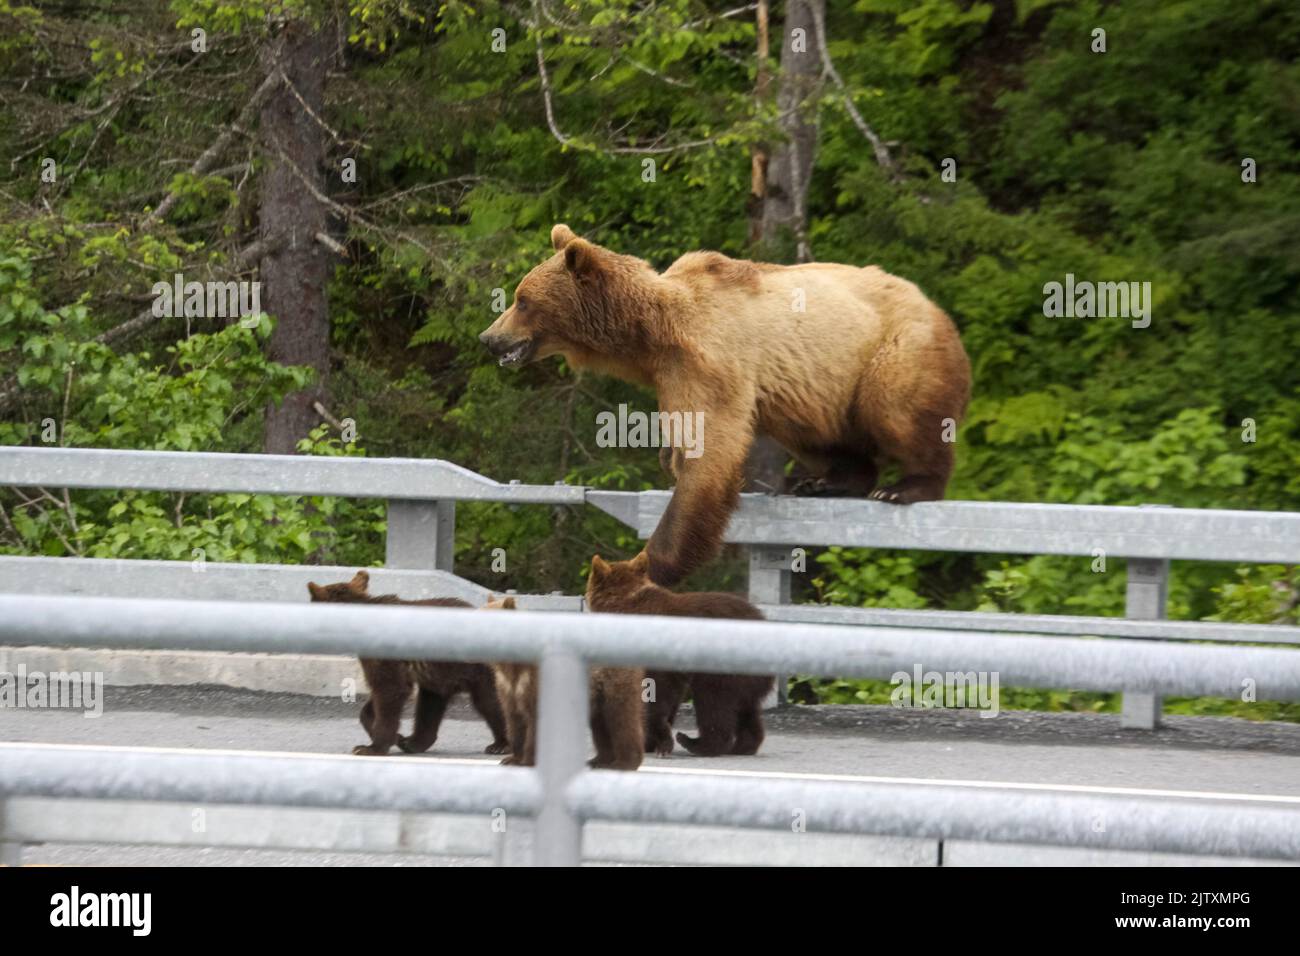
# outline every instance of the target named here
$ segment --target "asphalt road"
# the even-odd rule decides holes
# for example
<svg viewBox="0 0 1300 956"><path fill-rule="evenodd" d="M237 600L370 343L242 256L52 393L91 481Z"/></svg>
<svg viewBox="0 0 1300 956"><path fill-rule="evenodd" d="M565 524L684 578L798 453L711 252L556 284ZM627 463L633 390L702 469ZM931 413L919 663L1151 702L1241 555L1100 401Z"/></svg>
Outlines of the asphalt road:
<svg viewBox="0 0 1300 956"><path fill-rule="evenodd" d="M869 706L798 706L769 714L764 749L755 757L694 758L679 750L669 758L648 757L646 766L657 770L702 769L762 773L836 775L1040 785L1073 789L1094 787L1300 797L1300 725L1213 718L1172 717L1155 733L1120 729L1118 715L1004 712L989 720L970 710L908 710ZM0 716L0 739L7 741L345 754L366 738L357 721L358 705L330 699L205 687L107 688L103 715L92 719L73 711L12 709ZM285 864L344 865L430 862L420 858L249 850L137 847L29 846L24 863ZM451 707L431 754L402 759L474 758L496 761L481 752L491 735L465 704ZM694 723L687 707L677 726L690 731Z"/></svg>

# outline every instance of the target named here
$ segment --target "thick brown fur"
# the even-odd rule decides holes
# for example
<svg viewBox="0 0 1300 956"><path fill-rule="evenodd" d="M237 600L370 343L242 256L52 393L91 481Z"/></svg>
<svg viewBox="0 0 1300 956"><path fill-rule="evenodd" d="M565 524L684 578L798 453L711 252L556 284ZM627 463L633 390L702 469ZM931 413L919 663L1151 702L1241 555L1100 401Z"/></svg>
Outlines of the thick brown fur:
<svg viewBox="0 0 1300 956"><path fill-rule="evenodd" d="M692 459L678 452L664 457L678 482L669 506L648 545L653 580L672 586L716 554L742 484L744 463L755 435L766 434L787 449L812 476L794 490L810 494L867 496L899 504L942 499L953 467L953 445L947 431L963 418L970 392L970 366L953 322L913 284L876 268L820 263L780 266L731 259L716 252L687 253L660 275L641 259L612 252L578 237L562 223L551 231L554 255L531 270L517 287L514 304L479 337L504 364L517 365L559 354L574 368L588 368L656 389L661 412L704 413L703 454ZM892 486L877 488L878 459L899 463L903 477Z"/></svg>
<svg viewBox="0 0 1300 956"><path fill-rule="evenodd" d="M697 739L678 732L676 738L690 753L701 756L750 755L757 753L764 739L761 703L775 684L772 676L648 671L654 694L646 709L645 749L666 757L673 749L672 725L678 708L688 691L693 695L699 732ZM631 561L608 563L594 556L587 588L587 604L593 612L762 620L762 612L738 595L716 592L675 593L654 583L649 576L649 558L644 551Z"/></svg>
<svg viewBox="0 0 1300 956"><path fill-rule="evenodd" d="M372 743L354 747L352 753L359 755L386 755L395 743L405 753L425 753L435 742L447 706L457 693L467 693L475 710L483 717L493 734L493 742L484 749L487 754L499 754L509 752L506 722L498 698L492 669L488 664L455 662L413 661L361 658L360 663L371 695L361 711L360 720ZM327 585L307 584L313 602L393 604L439 607L467 608L472 605L455 597L405 601L394 595L371 596L368 592L369 573L359 570L351 581ZM399 734L402 711L414 687L418 687L413 732L409 738Z"/></svg>
<svg viewBox="0 0 1300 956"><path fill-rule="evenodd" d="M637 770L643 758L641 687L644 673L636 668L596 667L591 669L589 684L589 724L597 755L588 764L597 769ZM536 739L538 668L534 664L499 663L494 665L498 692L507 716L512 753L501 762L510 765L534 766L536 762ZM509 597L486 604L485 609L515 609L514 598Z"/></svg>

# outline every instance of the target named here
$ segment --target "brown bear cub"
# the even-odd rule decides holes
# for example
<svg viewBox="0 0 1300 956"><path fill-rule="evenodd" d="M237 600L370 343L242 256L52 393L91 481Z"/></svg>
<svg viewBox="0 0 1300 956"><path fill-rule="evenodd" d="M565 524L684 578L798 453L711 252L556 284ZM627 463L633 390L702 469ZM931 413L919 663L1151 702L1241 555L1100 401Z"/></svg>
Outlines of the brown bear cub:
<svg viewBox="0 0 1300 956"><path fill-rule="evenodd" d="M719 547L742 486L746 459L756 437L765 434L790 453L810 476L793 489L799 494L863 496L901 505L943 498L954 463L954 432L965 413L970 391L970 365L954 323L915 284L874 267L819 263L784 266L733 259L716 252L688 252L660 274L644 260L602 248L557 223L550 234L554 253L520 280L513 304L479 338L504 366L519 366L557 354L573 369L590 369L655 389L659 407L660 443L673 449L665 458L677 483L669 505L647 545L652 580L671 587L710 559ZM877 486L881 462L897 463L902 477L888 486ZM699 422L695 439L684 427Z"/></svg>
<svg viewBox="0 0 1300 956"><path fill-rule="evenodd" d="M644 752L641 689L644 672L638 668L595 667L591 669L589 687L589 724L597 755L587 764L595 769L637 770ZM493 665L498 693L505 711L510 733L511 755L501 761L508 765L533 766L536 762L536 731L538 688L538 668L536 664L498 663ZM515 609L514 598L509 597L486 604L485 609Z"/></svg>
<svg viewBox="0 0 1300 956"><path fill-rule="evenodd" d="M697 739L678 732L676 739L694 756L755 755L764 740L761 703L774 686L774 677L766 676L651 671L645 675L653 682L654 696L646 709L645 749L666 757L673 749L672 723L688 689L693 695L699 731ZM587 606L594 612L762 620L764 615L743 597L721 592L675 593L654 583L649 576L649 557L644 550L630 561L609 563L594 555L586 593Z"/></svg>
<svg viewBox="0 0 1300 956"><path fill-rule="evenodd" d="M354 747L352 753L358 755L385 755L395 743L405 753L423 753L434 744L448 703L459 693L467 693L473 706L486 722L493 734L493 742L484 749L487 754L509 753L506 725L498 699L492 669L488 664L459 662L413 661L361 658L360 662L371 696L360 713L360 720L372 743ZM372 596L368 594L369 574L362 569L349 582L326 585L307 584L313 602L392 604L456 608L472 607L456 597L406 601L394 595ZM402 711L414 687L418 687L413 734L409 738L399 734Z"/></svg>

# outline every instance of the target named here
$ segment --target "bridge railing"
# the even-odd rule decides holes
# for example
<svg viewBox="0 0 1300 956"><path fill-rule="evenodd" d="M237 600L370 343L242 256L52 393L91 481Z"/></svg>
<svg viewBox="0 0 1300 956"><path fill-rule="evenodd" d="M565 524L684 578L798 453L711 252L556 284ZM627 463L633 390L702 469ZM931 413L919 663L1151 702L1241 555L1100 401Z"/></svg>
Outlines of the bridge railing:
<svg viewBox="0 0 1300 956"><path fill-rule="evenodd" d="M1300 654L1287 649L1000 635L995 633L634 616L524 612L488 615L467 610L438 610L439 627L429 628L429 609L386 606L335 606L0 595L0 643L95 647L339 654L402 659L533 661L541 663L536 769L471 766L426 760L0 744L0 796L162 801L400 810L533 817L533 863L572 866L582 860L583 826L589 820L716 825L818 833L857 833L1291 860L1300 859L1300 798L1171 795L949 785L700 773L678 778L659 774L585 770L588 667L592 664L647 666L669 670L765 673L784 668L857 677L885 677L915 659L938 671L1001 671L1004 681L1031 684L1059 679L1082 689L1102 689L1122 678L1144 692L1230 695L1247 680L1257 683L1262 697L1300 699Z"/></svg>
<svg viewBox="0 0 1300 956"><path fill-rule="evenodd" d="M1120 638L1300 644L1298 627L1164 620L1170 560L1300 563L1300 513L948 501L899 507L872 501L744 495L726 536L749 550L749 595L773 620ZM0 485L384 498L388 508L386 568L372 572L374 588L414 597L455 595L474 602L484 600L489 590L454 573L453 547L457 500L560 506L591 504L618 518L644 538L652 533L669 501L669 492L609 492L573 486L500 483L445 461L10 447L0 449ZM1068 555L1084 559L1089 570L1098 562L1125 561L1126 618L864 609L790 604L791 584L801 549L831 545L976 552ZM167 594L195 599L306 600L305 581L346 579L353 568L0 556L0 592L105 595ZM1148 728L1157 725L1162 701L1119 675L1110 690L1123 692L1123 725ZM520 595L522 607L551 610L580 610L580 596ZM1059 677L1039 686L1071 686Z"/></svg>

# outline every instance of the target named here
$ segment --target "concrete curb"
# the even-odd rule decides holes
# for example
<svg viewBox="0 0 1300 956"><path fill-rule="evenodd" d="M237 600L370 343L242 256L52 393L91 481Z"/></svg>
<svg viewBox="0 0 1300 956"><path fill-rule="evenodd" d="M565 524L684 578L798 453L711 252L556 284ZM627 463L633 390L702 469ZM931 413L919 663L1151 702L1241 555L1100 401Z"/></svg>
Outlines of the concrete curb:
<svg viewBox="0 0 1300 956"><path fill-rule="evenodd" d="M118 650L32 646L0 646L0 672L16 673L21 665L27 673L69 671L102 673L107 686L170 685L217 685L233 688L337 698L349 686L358 694L366 691L357 659L322 655L291 655L215 652L186 652L143 650Z"/></svg>

